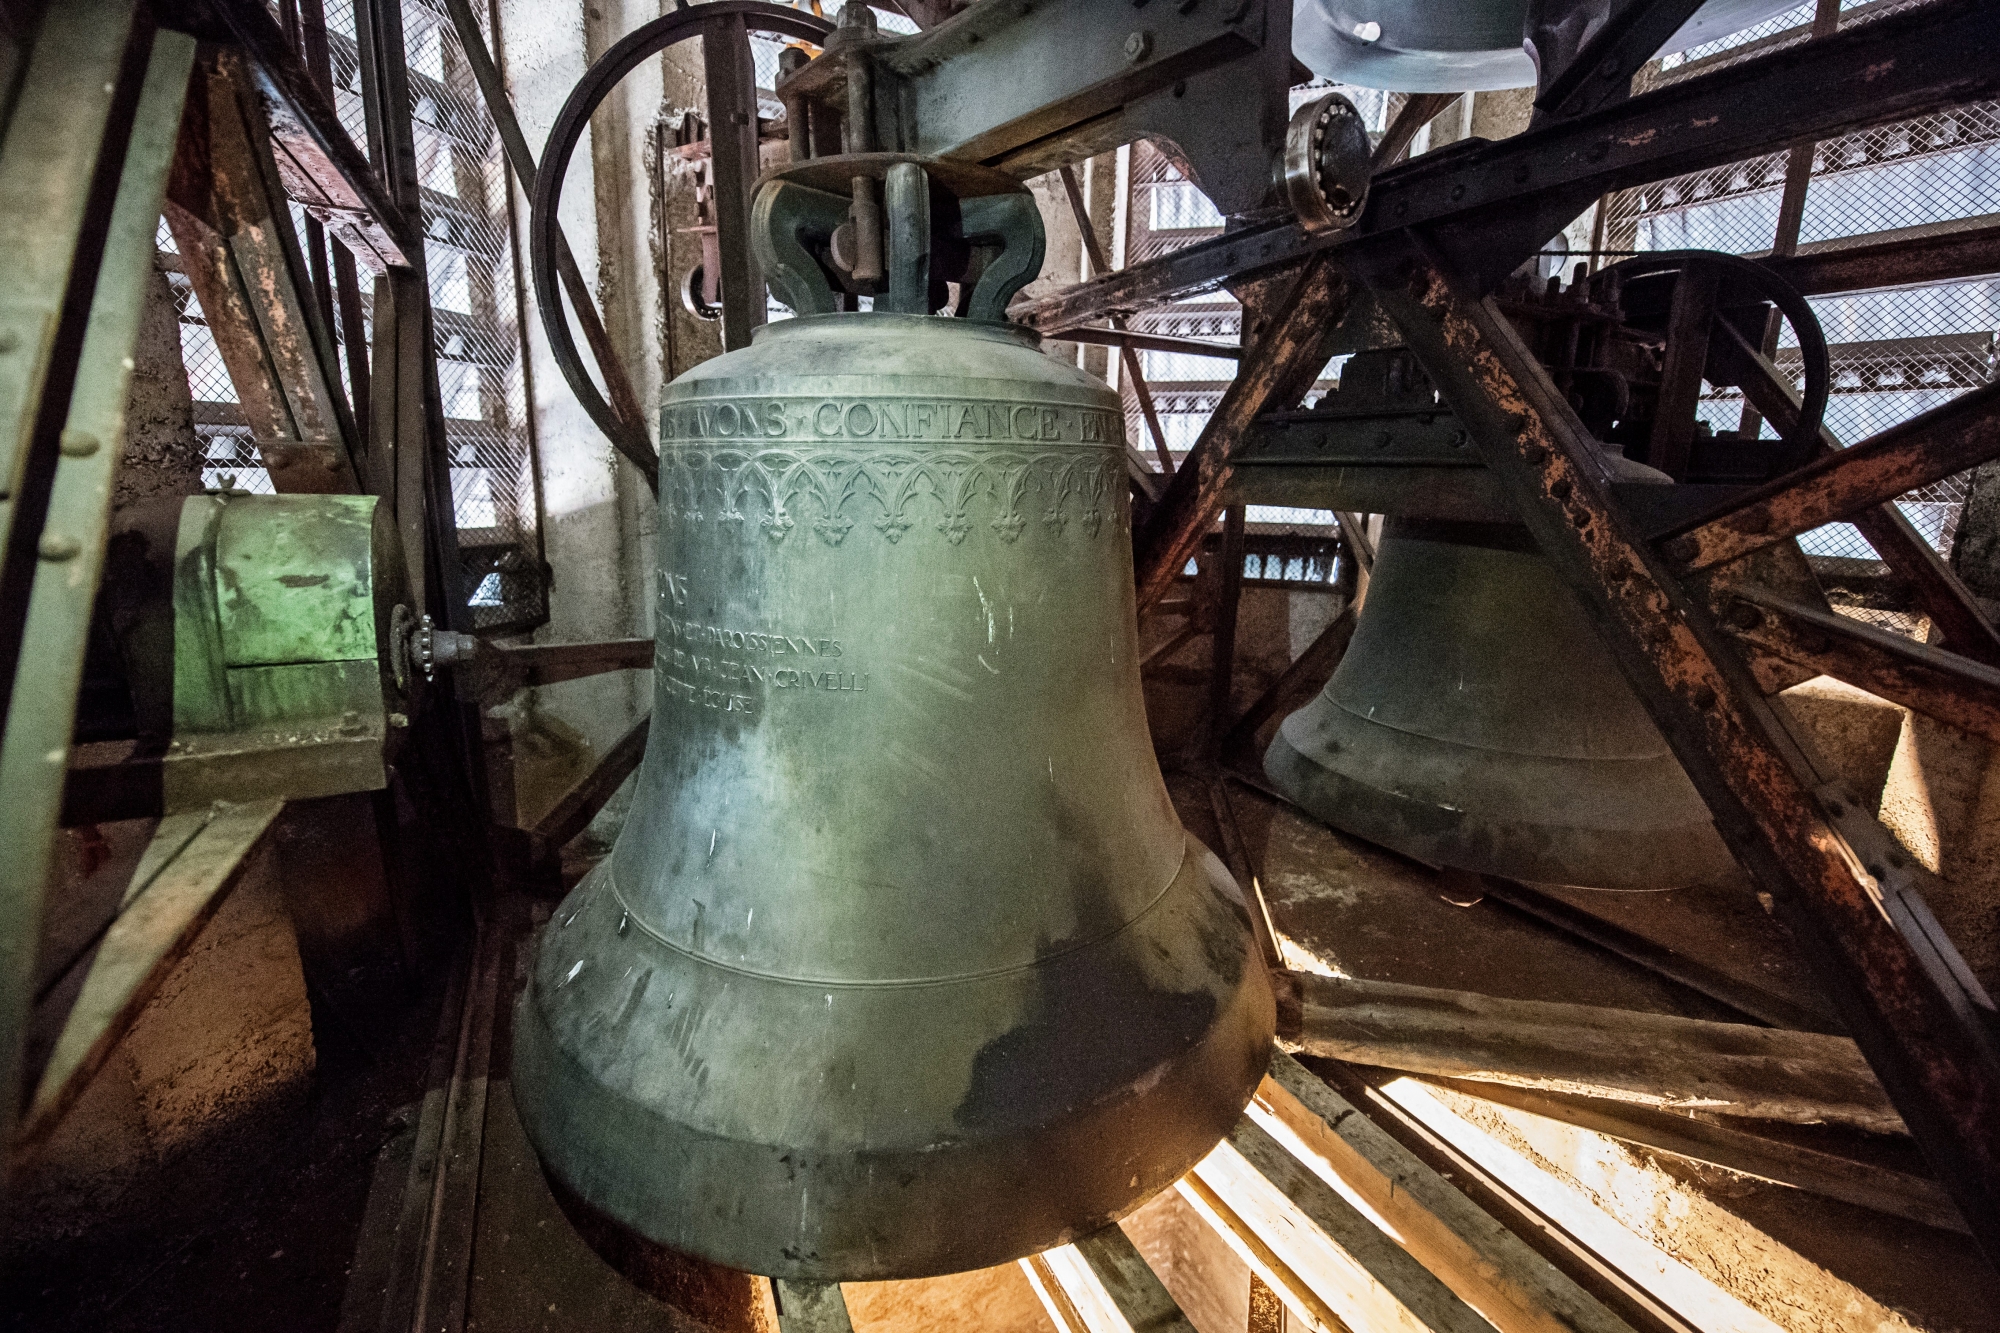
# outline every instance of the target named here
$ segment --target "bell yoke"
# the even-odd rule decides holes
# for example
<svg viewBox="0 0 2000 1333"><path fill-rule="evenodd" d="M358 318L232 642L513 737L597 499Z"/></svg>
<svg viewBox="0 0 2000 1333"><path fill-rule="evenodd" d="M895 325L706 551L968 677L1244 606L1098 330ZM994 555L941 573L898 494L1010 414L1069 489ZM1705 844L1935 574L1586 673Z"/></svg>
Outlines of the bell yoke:
<svg viewBox="0 0 2000 1333"><path fill-rule="evenodd" d="M997 1264L1101 1229L1177 1179L1232 1127L1266 1067L1274 1002L1241 892L1215 857L1181 828L1155 763L1140 694L1121 404L1101 382L1039 353L1036 334L1004 321L1007 300L1039 270L1044 237L1032 196L999 172L881 152L803 162L768 173L754 200L754 243L766 281L799 317L758 330L753 345L707 362L668 386L662 408L654 723L629 820L609 857L561 904L543 937L516 1023L513 1088L528 1134L559 1189L642 1240L750 1272L800 1280L911 1278Z"/></svg>

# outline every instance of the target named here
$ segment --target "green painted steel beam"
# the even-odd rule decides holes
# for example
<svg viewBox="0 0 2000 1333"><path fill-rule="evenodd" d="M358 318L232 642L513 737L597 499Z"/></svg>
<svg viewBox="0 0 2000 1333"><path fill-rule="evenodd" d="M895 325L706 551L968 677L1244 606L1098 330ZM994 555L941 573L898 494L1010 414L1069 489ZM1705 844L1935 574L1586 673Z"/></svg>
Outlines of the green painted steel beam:
<svg viewBox="0 0 2000 1333"><path fill-rule="evenodd" d="M0 885L0 1141L13 1126L43 897L93 602L101 572L112 486L124 440L124 413L148 270L154 261L156 228L196 47L191 37L162 31L152 43L108 223L62 428L22 621L23 667L13 680L0 757ZM0 302L62 286L55 248L75 247L89 193L82 182L48 182L42 200L24 198L11 177L17 169L78 170L87 176L105 135L106 85L119 77L127 51L114 31L132 27L130 6L80 5L50 11L0 168L0 251L14 265ZM0 421L0 455L19 465L38 414L54 406L12 399ZM68 218L67 229L25 236L37 217L52 227L51 212ZM9 356L53 356L47 345L22 343ZM17 144L15 135L33 130L46 140L29 148ZM18 510L0 503L10 522Z"/></svg>

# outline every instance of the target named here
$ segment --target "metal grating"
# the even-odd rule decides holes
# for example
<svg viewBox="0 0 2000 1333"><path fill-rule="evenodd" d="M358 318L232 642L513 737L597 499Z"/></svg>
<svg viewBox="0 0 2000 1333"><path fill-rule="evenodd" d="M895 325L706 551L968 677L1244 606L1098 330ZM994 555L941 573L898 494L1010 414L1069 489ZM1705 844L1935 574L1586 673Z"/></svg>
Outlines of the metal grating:
<svg viewBox="0 0 2000 1333"><path fill-rule="evenodd" d="M440 0L404 0L404 26L438 373L459 549L471 629L495 633L529 629L547 619L547 581L542 552L539 482L528 413L509 177L497 131ZM474 6L492 46L491 10Z"/></svg>
<svg viewBox="0 0 2000 1333"><path fill-rule="evenodd" d="M2000 329L2000 278L1812 298L1830 346L1834 383L1826 424L1842 441L1852 444L1994 378L1996 329ZM1797 244L1804 250L1888 232L1916 233L2000 214L2000 102L1983 101L1814 144ZM1773 249L1790 151L1694 173L1611 195L1605 202L1602 243L1611 258L1622 252L1698 247L1754 256ZM1809 40L1813 12L1809 3L1736 36L1665 59L1636 82L1653 88ZM1962 475L1901 497L1900 507L1939 551L1949 553L1970 480ZM1881 568L1873 551L1851 525L1837 523L1805 535L1800 542L1808 554L1850 569ZM1699 415L1717 433L1738 430L1744 402L1734 391L1705 386ZM1841 29L1921 5L1929 0L1878 0L1842 6ZM1777 361L1798 376L1796 340L1787 327L1779 341Z"/></svg>

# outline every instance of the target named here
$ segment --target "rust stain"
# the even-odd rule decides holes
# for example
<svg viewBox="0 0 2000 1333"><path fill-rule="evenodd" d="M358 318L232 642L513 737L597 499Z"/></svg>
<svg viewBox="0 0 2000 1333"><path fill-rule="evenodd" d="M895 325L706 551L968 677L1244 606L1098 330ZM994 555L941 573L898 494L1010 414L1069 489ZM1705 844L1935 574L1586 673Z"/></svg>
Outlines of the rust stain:
<svg viewBox="0 0 2000 1333"><path fill-rule="evenodd" d="M1722 118L1718 115L1702 118L1697 118L1692 121L1692 127L1699 129L1704 129L1712 127L1720 122Z"/></svg>
<svg viewBox="0 0 2000 1333"><path fill-rule="evenodd" d="M1893 71L1896 65L1896 59L1892 58L1866 67L1862 71L1860 76L1863 83L1871 82Z"/></svg>
<svg viewBox="0 0 2000 1333"><path fill-rule="evenodd" d="M1621 138L1619 142L1628 147L1640 147L1650 143L1659 137L1659 130L1655 128L1650 128L1639 133Z"/></svg>

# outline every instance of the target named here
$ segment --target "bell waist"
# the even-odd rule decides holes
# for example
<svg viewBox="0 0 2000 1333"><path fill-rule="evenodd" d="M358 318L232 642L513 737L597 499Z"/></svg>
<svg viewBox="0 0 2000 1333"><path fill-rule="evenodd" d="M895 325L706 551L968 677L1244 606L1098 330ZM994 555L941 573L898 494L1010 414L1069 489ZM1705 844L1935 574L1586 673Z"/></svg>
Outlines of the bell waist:
<svg viewBox="0 0 2000 1333"><path fill-rule="evenodd" d="M936 976L893 978L840 978L787 975L744 966L689 947L644 919L625 898L615 879L615 858L607 858L598 869L610 898L622 915L620 920L666 949L706 966L762 981L816 988L900 988L954 985L1029 971L1069 954L1096 947L1138 927L1163 903L1189 866L1190 838L1183 830L1181 856L1151 899L1129 918L1113 928L1065 942L1062 946L1025 961L983 969Z"/></svg>

